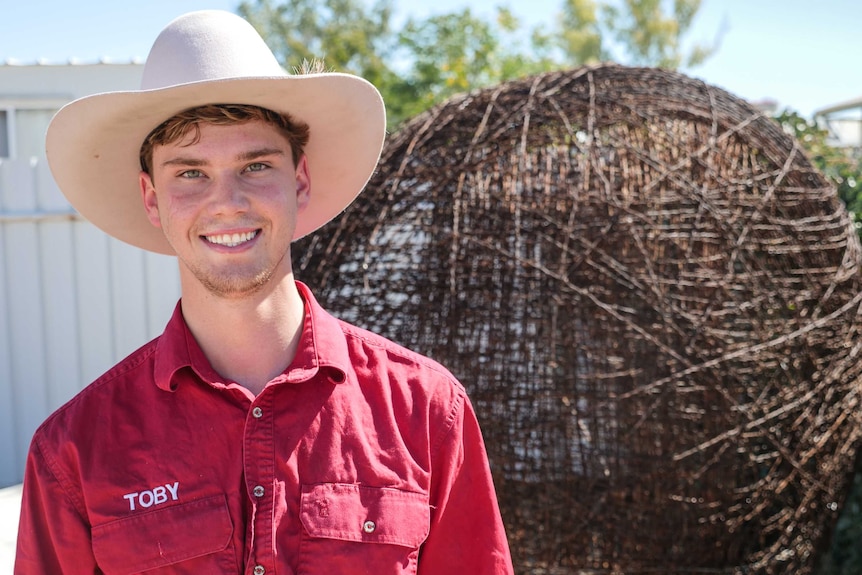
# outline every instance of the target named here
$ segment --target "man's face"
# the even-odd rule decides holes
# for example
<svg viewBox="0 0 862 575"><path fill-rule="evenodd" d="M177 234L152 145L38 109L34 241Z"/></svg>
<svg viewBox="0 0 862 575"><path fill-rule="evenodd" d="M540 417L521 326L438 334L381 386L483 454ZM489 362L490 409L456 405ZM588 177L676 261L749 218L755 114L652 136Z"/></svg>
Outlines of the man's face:
<svg viewBox="0 0 862 575"><path fill-rule="evenodd" d="M291 271L290 246L296 225L297 215L307 205L310 192L310 181L305 156L294 166L289 142L273 127L258 120L237 125L223 126L200 124L200 140L192 145L192 133L179 142L154 147L151 174L141 173L140 182L144 202L151 224L162 228L170 244L178 255L183 282L195 280L215 296L236 298L255 293Z"/></svg>

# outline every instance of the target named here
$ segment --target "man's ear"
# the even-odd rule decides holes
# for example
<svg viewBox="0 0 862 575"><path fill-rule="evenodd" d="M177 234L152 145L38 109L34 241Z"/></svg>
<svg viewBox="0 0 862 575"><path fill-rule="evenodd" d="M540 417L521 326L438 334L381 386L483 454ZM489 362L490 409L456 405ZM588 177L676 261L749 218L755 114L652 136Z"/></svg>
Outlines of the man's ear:
<svg viewBox="0 0 862 575"><path fill-rule="evenodd" d="M141 171L139 177L139 183L141 191L143 203L149 220L152 225L156 227L161 227L161 223L159 215L158 201L156 195L153 183L152 178L148 173Z"/></svg>
<svg viewBox="0 0 862 575"><path fill-rule="evenodd" d="M297 211L300 212L308 205L311 195L311 190L310 173L308 167L307 157L304 154L299 161L297 166L295 175L296 179Z"/></svg>

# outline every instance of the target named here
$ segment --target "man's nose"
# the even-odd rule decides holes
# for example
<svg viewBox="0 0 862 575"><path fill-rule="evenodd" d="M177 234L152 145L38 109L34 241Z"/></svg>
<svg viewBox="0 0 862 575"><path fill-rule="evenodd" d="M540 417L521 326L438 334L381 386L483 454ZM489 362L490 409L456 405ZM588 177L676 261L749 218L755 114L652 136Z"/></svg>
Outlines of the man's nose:
<svg viewBox="0 0 862 575"><path fill-rule="evenodd" d="M241 179L231 174L223 174L213 180L211 191L211 202L216 213L231 213L242 212L247 210L249 204L247 191Z"/></svg>

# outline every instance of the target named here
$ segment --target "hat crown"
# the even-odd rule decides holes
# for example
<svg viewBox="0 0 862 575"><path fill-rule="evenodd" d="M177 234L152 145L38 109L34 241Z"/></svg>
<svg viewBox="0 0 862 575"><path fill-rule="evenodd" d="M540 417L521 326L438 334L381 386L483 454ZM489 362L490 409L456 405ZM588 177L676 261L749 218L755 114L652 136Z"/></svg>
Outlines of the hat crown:
<svg viewBox="0 0 862 575"><path fill-rule="evenodd" d="M172 21L158 36L151 49L144 68L141 86L143 90L159 89L193 82L246 77L269 77L286 75L269 48L254 28L245 20L230 12L215 10L205 10L186 14Z"/></svg>

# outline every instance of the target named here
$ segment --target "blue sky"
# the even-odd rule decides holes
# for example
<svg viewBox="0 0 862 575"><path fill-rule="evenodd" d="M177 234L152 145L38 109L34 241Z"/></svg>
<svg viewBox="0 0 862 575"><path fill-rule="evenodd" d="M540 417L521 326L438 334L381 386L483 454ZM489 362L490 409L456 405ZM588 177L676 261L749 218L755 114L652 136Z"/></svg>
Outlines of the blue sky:
<svg viewBox="0 0 862 575"><path fill-rule="evenodd" d="M683 72L750 100L772 99L809 117L817 109L862 96L862 25L862 2L851 0L705 0L689 40L709 43L723 30L720 49L704 66ZM168 21L186 11L208 8L235 10L240 0L149 0L138 2L115 0L0 0L0 63L11 59L23 63L32 63L41 59L55 64L75 58L86 63L106 58L118 61L145 58L153 39ZM399 15L427 15L430 11L445 12L468 6L479 14L491 14L494 5L503 4L530 23L552 23L562 0L394 0Z"/></svg>

